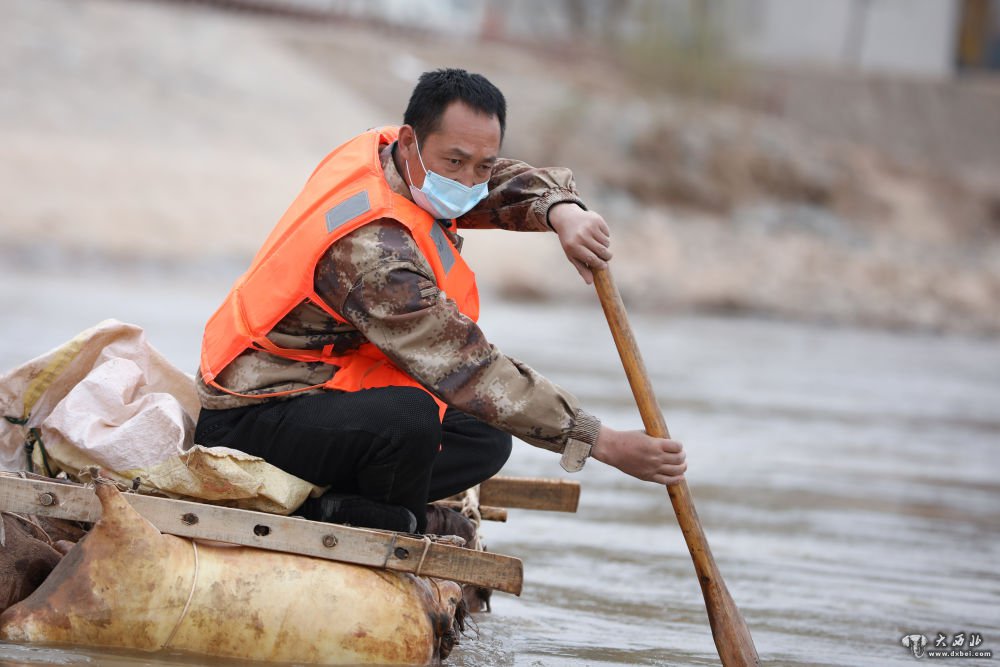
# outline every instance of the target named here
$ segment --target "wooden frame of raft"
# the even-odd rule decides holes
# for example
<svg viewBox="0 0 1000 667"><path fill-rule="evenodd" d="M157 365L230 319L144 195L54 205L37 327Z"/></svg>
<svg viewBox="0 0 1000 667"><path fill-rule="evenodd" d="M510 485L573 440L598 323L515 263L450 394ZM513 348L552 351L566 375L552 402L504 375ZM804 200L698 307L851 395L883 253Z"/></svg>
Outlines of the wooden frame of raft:
<svg viewBox="0 0 1000 667"><path fill-rule="evenodd" d="M435 577L481 586L519 595L523 584L523 566L520 559L495 553L472 550L429 541L417 536L311 521L300 518L130 493L122 495L135 510L161 532L188 538L214 540L246 546ZM75 484L0 476L0 510L89 522L96 522L101 517L101 505L91 489ZM496 504L503 502L513 507L575 512L579 496L579 483L560 480L535 480L497 477L481 484L480 497Z"/></svg>

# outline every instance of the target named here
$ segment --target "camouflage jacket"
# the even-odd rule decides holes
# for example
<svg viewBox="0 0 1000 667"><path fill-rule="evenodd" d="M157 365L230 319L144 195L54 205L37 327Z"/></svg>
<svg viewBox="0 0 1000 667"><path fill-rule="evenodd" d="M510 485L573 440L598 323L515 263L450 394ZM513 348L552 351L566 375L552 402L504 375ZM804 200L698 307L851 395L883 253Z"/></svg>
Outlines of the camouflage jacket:
<svg viewBox="0 0 1000 667"><path fill-rule="evenodd" d="M370 340L396 364L445 403L539 447L561 453L570 439L594 445L601 422L580 409L575 397L519 361L504 355L488 341L475 322L463 315L438 289L431 267L404 226L391 219L381 219L365 225L335 242L315 266L315 292L350 324L340 324L315 305L304 303L288 314L268 336L279 347L314 350L329 345L342 354ZM499 159L490 178L488 197L455 222L462 228L549 231L547 212L555 203L574 202L583 205L575 190L571 171L561 168L534 168L520 161ZM247 350L224 369L215 381L240 394L265 394L316 385L328 381L337 367L328 364L287 360L261 351ZM203 408L215 410L239 407L274 398L244 398L225 393L204 383L199 374L196 383ZM381 158L386 179L393 191L412 199L408 187L395 166L392 145L383 148ZM445 230L460 250L461 238L445 226Z"/></svg>

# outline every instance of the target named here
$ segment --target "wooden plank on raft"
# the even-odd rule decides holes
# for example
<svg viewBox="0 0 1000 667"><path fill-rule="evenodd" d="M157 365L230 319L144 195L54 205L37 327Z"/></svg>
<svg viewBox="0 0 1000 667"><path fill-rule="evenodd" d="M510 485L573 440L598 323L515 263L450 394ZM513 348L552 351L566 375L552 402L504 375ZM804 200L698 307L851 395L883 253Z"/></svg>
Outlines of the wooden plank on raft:
<svg viewBox="0 0 1000 667"><path fill-rule="evenodd" d="M485 481L480 485L479 496L480 504L486 506L542 510L564 512L576 512L579 504L580 490L580 482L558 479L504 477L497 476Z"/></svg>
<svg viewBox="0 0 1000 667"><path fill-rule="evenodd" d="M137 512L163 533L189 538L205 539L398 571L414 573L472 584L519 595L522 589L524 567L518 558L430 542L416 536L310 521L299 518L124 492L124 497ZM0 476L0 510L89 522L96 522L101 517L101 505L93 490L79 485Z"/></svg>

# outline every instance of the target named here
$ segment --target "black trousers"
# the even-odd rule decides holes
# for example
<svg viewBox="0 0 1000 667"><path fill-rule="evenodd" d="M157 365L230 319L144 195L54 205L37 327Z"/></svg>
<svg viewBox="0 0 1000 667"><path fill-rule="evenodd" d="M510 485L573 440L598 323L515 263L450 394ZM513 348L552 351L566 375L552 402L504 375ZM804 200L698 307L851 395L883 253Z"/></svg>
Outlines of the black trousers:
<svg viewBox="0 0 1000 667"><path fill-rule="evenodd" d="M510 457L511 436L451 407L440 421L437 403L424 391L410 387L389 387L351 392L327 392L226 410L201 410L196 428L195 443L207 446L226 446L260 457L284 471L337 493L357 494L378 502L404 506L416 515L420 532L425 528L427 502L448 497L495 475Z"/></svg>

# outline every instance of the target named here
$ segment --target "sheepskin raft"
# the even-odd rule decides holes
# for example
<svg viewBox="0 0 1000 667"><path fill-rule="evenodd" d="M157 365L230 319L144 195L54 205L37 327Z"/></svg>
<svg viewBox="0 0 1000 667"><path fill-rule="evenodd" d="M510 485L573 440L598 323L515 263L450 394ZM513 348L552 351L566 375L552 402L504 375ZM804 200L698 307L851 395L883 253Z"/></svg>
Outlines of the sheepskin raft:
<svg viewBox="0 0 1000 667"><path fill-rule="evenodd" d="M65 556L35 592L0 615L0 637L13 642L56 643L153 651L165 649L240 659L318 664L428 664L445 657L455 640L456 607L463 596L458 584L303 556L196 541L162 534L134 510L111 483L97 485L103 515L91 531Z"/></svg>

